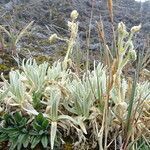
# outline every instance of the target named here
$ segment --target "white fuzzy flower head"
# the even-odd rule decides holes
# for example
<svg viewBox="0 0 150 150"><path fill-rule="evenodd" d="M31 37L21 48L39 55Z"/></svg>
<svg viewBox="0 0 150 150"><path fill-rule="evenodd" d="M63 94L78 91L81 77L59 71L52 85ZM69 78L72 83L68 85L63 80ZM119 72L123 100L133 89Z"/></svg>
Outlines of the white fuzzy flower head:
<svg viewBox="0 0 150 150"><path fill-rule="evenodd" d="M52 34L49 38L50 43L54 42L54 40L55 42L58 37L57 34Z"/></svg>
<svg viewBox="0 0 150 150"><path fill-rule="evenodd" d="M78 18L79 12L78 14L77 10L73 10L71 13L71 18L72 20L76 20Z"/></svg>
<svg viewBox="0 0 150 150"><path fill-rule="evenodd" d="M130 50L129 52L129 56L130 60L131 60L135 61L137 57L135 50Z"/></svg>
<svg viewBox="0 0 150 150"><path fill-rule="evenodd" d="M128 35L128 32L127 32L125 24L122 22L121 21L118 25L118 30L121 34Z"/></svg>
<svg viewBox="0 0 150 150"><path fill-rule="evenodd" d="M137 25L139 26L135 26L131 28L131 32L133 33L138 32L141 28L141 24Z"/></svg>
<svg viewBox="0 0 150 150"><path fill-rule="evenodd" d="M68 21L68 26L70 30L73 24L72 22Z"/></svg>

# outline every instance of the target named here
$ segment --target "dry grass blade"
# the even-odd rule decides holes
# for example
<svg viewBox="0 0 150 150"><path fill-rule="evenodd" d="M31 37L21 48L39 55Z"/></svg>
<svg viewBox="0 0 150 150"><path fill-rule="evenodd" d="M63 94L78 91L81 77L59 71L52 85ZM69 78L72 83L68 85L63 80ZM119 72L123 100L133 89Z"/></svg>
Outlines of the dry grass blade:
<svg viewBox="0 0 150 150"><path fill-rule="evenodd" d="M113 45L112 46L113 50L112 50L114 57L117 53L116 44L116 38L114 26L113 12L113 1L111 0L107 0L107 2L109 13L110 18L111 22L112 34L112 43ZM117 57L117 56L116 55L116 57Z"/></svg>
<svg viewBox="0 0 150 150"><path fill-rule="evenodd" d="M22 30L17 37L16 41L15 42L16 45L18 42L22 37L23 36L26 34L28 29L30 29L34 22L35 21L32 21L23 29Z"/></svg>
<svg viewBox="0 0 150 150"><path fill-rule="evenodd" d="M0 30L4 31L11 39L12 35L5 29L5 26L4 28L1 24L0 26Z"/></svg>
<svg viewBox="0 0 150 150"><path fill-rule="evenodd" d="M102 42L105 52L105 59L104 60L106 61L103 61L107 63L104 65L108 65L106 66L110 67L110 63L111 59L110 61L111 57L109 56L112 56L111 52L110 52L108 47L106 43L104 30L103 23L101 17L100 18L99 24L98 22L97 24L98 34L101 42Z"/></svg>
<svg viewBox="0 0 150 150"><path fill-rule="evenodd" d="M110 17L112 24L113 22L113 1L111 0L107 0L107 3Z"/></svg>
<svg viewBox="0 0 150 150"><path fill-rule="evenodd" d="M97 22L97 26L99 38L102 43L105 43L105 36L103 24L101 17L100 15L100 20L101 21Z"/></svg>
<svg viewBox="0 0 150 150"><path fill-rule="evenodd" d="M143 59L142 63L142 67L143 69L147 67L148 67L148 66L150 63L150 49L148 50L147 51Z"/></svg>
<svg viewBox="0 0 150 150"><path fill-rule="evenodd" d="M92 23L91 25L93 17L94 1L92 1L92 7L90 19L89 23L89 27L87 41L87 52L86 65L87 72L89 68L89 49L90 41L91 31L91 27Z"/></svg>

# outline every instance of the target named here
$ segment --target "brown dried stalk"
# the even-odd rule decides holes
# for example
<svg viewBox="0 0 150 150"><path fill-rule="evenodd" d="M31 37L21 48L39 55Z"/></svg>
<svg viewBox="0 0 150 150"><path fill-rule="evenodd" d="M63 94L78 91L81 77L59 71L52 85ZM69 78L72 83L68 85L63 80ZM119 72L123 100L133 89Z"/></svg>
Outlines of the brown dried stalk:
<svg viewBox="0 0 150 150"><path fill-rule="evenodd" d="M107 5L109 12L109 14L111 22L112 33L113 33L112 37L113 41L112 39L113 43L113 47L112 45L113 49L113 55L117 57L117 53L116 44L116 38L114 26L113 12L113 1L111 0L107 0Z"/></svg>
<svg viewBox="0 0 150 150"><path fill-rule="evenodd" d="M111 21L113 24L113 4L112 0L107 0L107 4L108 8Z"/></svg>

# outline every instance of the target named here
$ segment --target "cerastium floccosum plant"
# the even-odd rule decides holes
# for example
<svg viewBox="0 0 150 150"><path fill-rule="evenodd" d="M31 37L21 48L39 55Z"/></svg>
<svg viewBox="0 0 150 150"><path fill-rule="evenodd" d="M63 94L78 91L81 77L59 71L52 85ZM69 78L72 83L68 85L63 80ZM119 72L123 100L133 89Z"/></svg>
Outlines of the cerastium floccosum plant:
<svg viewBox="0 0 150 150"><path fill-rule="evenodd" d="M30 90L29 92L33 93L32 94L33 100L33 104L35 108L41 107L40 106L40 100L43 93L42 92L44 91L44 87L46 83L46 80L45 80L48 67L48 63L44 62L43 64L37 65L36 61L31 59L30 59L25 62L25 60L23 60L22 65L23 73L24 75L22 76L26 78L23 79L25 84L27 85Z"/></svg>
<svg viewBox="0 0 150 150"><path fill-rule="evenodd" d="M117 54L117 58L114 60L112 68L113 70L113 79L111 80L115 81L113 83L113 88L117 94L118 94L117 99L113 99L116 104L118 104L125 101L123 101L125 98L125 90L122 86L121 88L121 78L123 67L130 61L135 61L136 59L136 53L133 44L132 39L133 35L135 32L140 30L141 26L136 26L132 28L130 33L127 32L126 27L121 21L118 26L118 38L117 45L118 49ZM125 82L124 80L123 82Z"/></svg>
<svg viewBox="0 0 150 150"><path fill-rule="evenodd" d="M72 34L71 38L66 40L68 43L68 50L66 56L63 61L55 61L52 66L45 62L39 66L34 59L23 60L20 71L18 70L9 72L9 82L2 76L4 81L0 89L0 113L5 112L14 114L14 112L18 111L22 113L24 117L28 116L30 119L27 123L28 127L32 124L32 120L36 119L38 115L42 117L44 122L46 117L46 129L48 129L48 133L44 134L42 130L38 136L40 137L35 137L32 135L33 139L41 140L42 144L52 149L55 147L56 139L60 138L62 142L65 142L62 135L72 136L72 133L78 141L74 141L73 145L80 149L82 145L84 149L98 146L100 150L107 149L111 146L121 149L129 149L127 148L137 149L139 145L139 141L143 141L148 144L148 140L150 137L149 131L150 111L150 85L149 81L137 82L135 84L123 77L122 70L128 62L136 59L136 53L132 41L132 37L135 31L139 30L140 26L133 27L129 34L126 30L124 23L119 23L118 30L117 57L113 61L112 66L105 66L101 63L94 62L94 70L89 70L82 74L77 74L71 70L67 64L76 39L77 29L77 25L75 21L78 15L77 11L73 11L70 26ZM40 127L34 122L34 131L37 135L39 129L45 130L41 122ZM36 145L36 140L33 140L32 147ZM90 147L86 142L92 140ZM50 39L54 38L58 38L57 35L53 35ZM1 124L3 128L3 121Z"/></svg>
<svg viewBox="0 0 150 150"><path fill-rule="evenodd" d="M131 129L133 125L134 129L135 128L139 125L135 120L138 118L136 116L140 117L141 114L138 111L139 107L143 102L144 101L149 99L149 95L148 91L146 97L142 99L141 96L142 94L137 97L136 98L137 92L136 94L137 89L134 85L134 82L132 88L131 87L131 83L127 82L122 76L122 71L124 67L127 63L131 61L135 61L137 56L133 45L132 38L134 34L134 33L139 31L141 27L141 25L132 27L129 34L128 31L127 33L126 27L122 22L118 24L117 51L117 56L115 60L114 58L113 64L111 68L110 89L110 97L113 102L114 102L115 106L111 110L113 114L116 117L114 121L122 125L122 132L129 132L126 129L126 126L128 126L130 121L130 124L132 124ZM135 121L131 120L131 115L136 115L133 117ZM134 141L136 136L135 136L133 132L133 137L132 142ZM125 149L128 147L121 146ZM147 85L148 90L149 89L149 85ZM123 133L125 137L126 134L127 133ZM131 136L128 136L128 141L130 137ZM135 132L133 131L135 130L130 130L131 131Z"/></svg>
<svg viewBox="0 0 150 150"><path fill-rule="evenodd" d="M51 42L57 39L62 40L67 42L68 46L66 55L63 62L63 67L66 68L67 68L67 64L70 63L71 63L69 57L72 53L74 46L75 45L78 31L78 22L75 20L77 19L79 14L78 13L75 9L74 12L73 10L70 16L71 17L71 21L72 22L68 21L68 26L70 33L70 37L65 39L66 38L61 38L56 35L58 34L55 34L51 35L49 39L50 41Z"/></svg>

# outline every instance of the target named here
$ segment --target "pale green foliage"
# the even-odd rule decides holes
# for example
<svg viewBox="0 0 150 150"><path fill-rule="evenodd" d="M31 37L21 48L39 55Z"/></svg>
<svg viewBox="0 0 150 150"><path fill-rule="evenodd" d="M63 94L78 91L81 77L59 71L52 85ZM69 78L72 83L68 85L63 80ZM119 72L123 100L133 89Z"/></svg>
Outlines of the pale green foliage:
<svg viewBox="0 0 150 150"><path fill-rule="evenodd" d="M64 70L62 66L62 63L59 61L55 62L54 62L52 66L48 68L47 75L47 80L52 81L56 80L57 81L66 82L68 74L69 74L69 70Z"/></svg>
<svg viewBox="0 0 150 150"><path fill-rule="evenodd" d="M118 57L112 61L112 66L104 66L100 61L97 65L94 61L94 68L92 71L88 70L84 73L77 73L68 68L69 56L72 52L76 39L78 28L77 22L75 21L79 14L75 11L71 14L72 21L68 25L71 32L71 36L69 40L67 40L68 44L68 50L64 61L56 61L52 66L48 66L48 63L44 62L43 64L38 65L35 60L31 59L25 61L24 59L21 66L22 71L11 71L9 75L10 82L6 81L3 76L4 83L0 91L0 101L7 106L5 111L11 111L14 106L21 110L22 112L27 113L33 117L42 112L43 116L47 118L51 127L50 131L51 149L54 149L56 135L59 131L58 126L63 128L64 131L71 133L70 128L74 127L79 140L75 145L79 148L82 141L86 141L84 134L92 134L91 137L98 142L100 150L107 149L111 144L108 143L108 137L114 141L119 139L119 147L121 150L123 146L126 148L139 139L144 136L147 140L150 136L146 133L150 130L147 121L150 116L149 110L150 106L150 85L149 81L135 83L135 80L130 82L123 77L122 70L129 61L136 59L136 55L132 41L132 36L135 31L139 30L140 26L133 28L129 34L126 30L125 24L121 23L118 26ZM54 35L49 39L56 38L60 38ZM92 127L92 132L88 131Z"/></svg>
<svg viewBox="0 0 150 150"><path fill-rule="evenodd" d="M95 98L100 100L100 96L101 97L103 93L106 93L107 84L107 80L106 71L107 73L106 67L103 67L105 66L101 63L100 63L96 66L95 62L94 65L94 69L90 74L89 72L89 77L86 77L86 80L90 80L89 81L91 85L92 91L94 92L94 96L97 97Z"/></svg>
<svg viewBox="0 0 150 150"><path fill-rule="evenodd" d="M77 78L76 78L71 82L69 83L67 87L71 95L71 97L69 97L69 100L65 101L65 107L70 110L69 111L85 118L88 118L90 109L93 105L93 104L98 98L100 101L100 97L103 95L101 94L106 92L106 70L100 62L97 66L95 64L94 66L94 70L91 72L85 73L82 78L83 79ZM70 104L70 108L69 106Z"/></svg>
<svg viewBox="0 0 150 150"><path fill-rule="evenodd" d="M53 87L49 87L49 90L46 90L49 92L49 96L47 104L49 108L50 113L49 111L49 117L52 121L56 121L58 118L58 112L59 108L58 110L59 106L61 97L61 92L57 86L55 87L51 86Z"/></svg>
<svg viewBox="0 0 150 150"><path fill-rule="evenodd" d="M22 107L23 103L27 100L26 97L27 99L26 94L26 88L24 84L22 83L21 79L22 79L20 75L19 71L11 71L9 74L10 83L9 83L5 80L6 85L5 85L9 90L8 94L7 94L9 98L10 96L8 103L9 101L9 104L14 106L18 106Z"/></svg>
<svg viewBox="0 0 150 150"><path fill-rule="evenodd" d="M71 108L69 109L71 112L76 114L80 116L80 115L87 118L89 116L89 112L91 107L94 102L94 95L93 95L91 90L90 88L90 84L88 82L79 80L80 81L76 80L73 80L70 84L69 86L68 84L68 89L71 95L71 99L70 99L67 101L65 101L69 103L69 106L72 102Z"/></svg>
<svg viewBox="0 0 150 150"><path fill-rule="evenodd" d="M23 60L22 65L23 72L22 74L24 82L30 91L29 92L33 94L33 101L34 107L40 107L40 100L42 93L44 90L45 83L46 79L46 75L48 67L48 63L44 62L43 64L39 65L38 66L36 62L34 61L36 60L29 59L29 61L28 59L26 63L25 60Z"/></svg>
<svg viewBox="0 0 150 150"><path fill-rule="evenodd" d="M140 83L137 85L137 89L136 98L137 100L139 98L144 99L148 101L149 100L150 102L150 82L146 81L147 82Z"/></svg>
<svg viewBox="0 0 150 150"><path fill-rule="evenodd" d="M30 59L25 62L25 60L23 60L22 65L23 72L22 76L25 77L25 82L30 89L32 89L32 91L39 92L43 91L43 88L45 83L46 75L48 67L48 63L44 62L43 64L39 65L37 64L35 60Z"/></svg>
<svg viewBox="0 0 150 150"><path fill-rule="evenodd" d="M108 80L107 68L100 63L98 65L94 65L94 70L90 72L85 73L80 77L74 74L70 69L64 70L61 65L62 65L60 61L53 63L52 67L48 67L48 64L46 63L39 65L33 60L30 59L25 62L25 59L22 64L22 72L16 71L11 71L9 75L9 82L4 79L4 85L1 91L1 95L5 94L5 97L0 97L3 99L2 102L7 104L11 110L11 107L16 106L23 111L25 111L30 114L37 115L39 107L36 111L33 107L35 102L36 103L33 99L33 93L38 92L42 93L39 102L42 107L46 109L43 115L48 118L51 125L51 143L51 149L54 145L55 137L57 133L57 125L65 119L67 124L72 122L79 132L78 125L81 129L80 133L81 132L87 133L86 127L84 123L85 120L92 120L91 115L102 115L104 110L104 98L106 94L107 90L107 78ZM150 86L149 82L145 82L141 83L138 83L136 90L135 99L135 104L134 108L136 108L137 102L136 102L140 97L142 104L146 110L149 105L149 94ZM112 122L118 118L123 112L127 114L126 109L129 102L126 98L128 89L127 83L124 78L121 83L122 93L122 103L117 104L112 110L116 113L120 113L121 114L112 115ZM111 94L112 99L114 102L118 95L112 89ZM65 113L68 112L72 114L72 116L69 116ZM95 105L95 101L99 101L99 105ZM64 105L65 110L61 109ZM4 92L9 89L8 93ZM43 94L44 100L42 97ZM99 109L99 111L95 110Z"/></svg>

